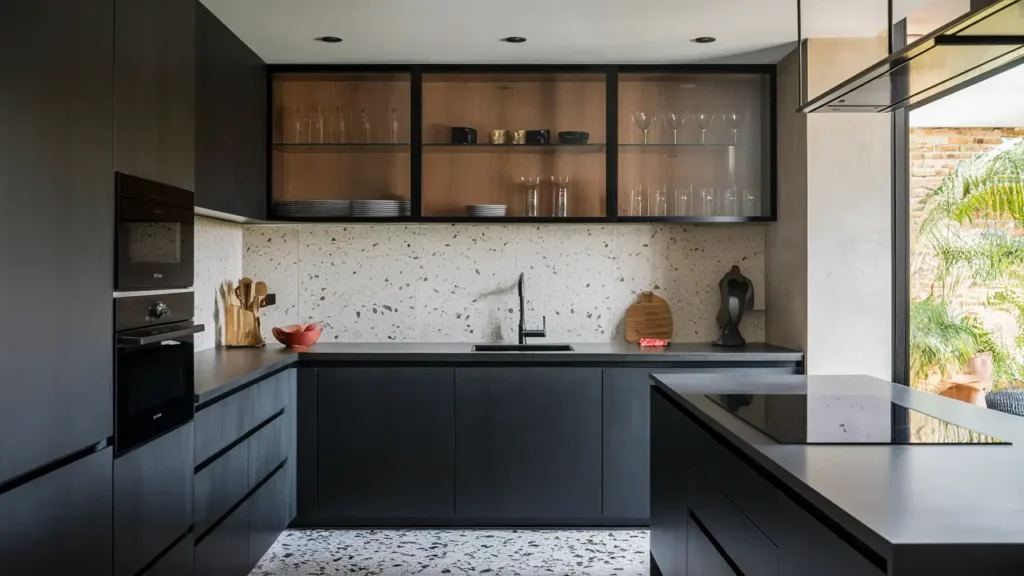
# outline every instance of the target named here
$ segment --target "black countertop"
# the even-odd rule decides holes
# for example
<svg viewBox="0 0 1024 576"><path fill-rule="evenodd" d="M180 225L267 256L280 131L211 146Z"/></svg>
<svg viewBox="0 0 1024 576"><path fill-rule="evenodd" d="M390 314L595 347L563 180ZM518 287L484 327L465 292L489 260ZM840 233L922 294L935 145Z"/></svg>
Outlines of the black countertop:
<svg viewBox="0 0 1024 576"><path fill-rule="evenodd" d="M706 424L812 506L832 518L862 542L891 561L898 550L910 552L913 547L939 545L1024 544L1024 491L1019 484L1024 475L1024 418L917 391L882 380L861 376L822 376L788 377L789 383L768 377L723 383L721 376L655 375L655 385L667 393L683 409ZM780 445L707 398L706 393L723 394L875 394L912 409L1014 443L1009 445Z"/></svg>
<svg viewBox="0 0 1024 576"><path fill-rule="evenodd" d="M638 344L620 343L573 343L573 352L472 352L473 343L419 343L382 342L378 343L320 343L301 351L291 350L275 343L261 348L217 348L195 353L195 401L204 405L248 383L298 362L315 364L328 363L443 363L483 365L545 364L648 365L670 365L674 363L726 363L803 362L803 353L766 344L751 344L738 348L725 348L706 343L677 343L665 348L641 349Z"/></svg>

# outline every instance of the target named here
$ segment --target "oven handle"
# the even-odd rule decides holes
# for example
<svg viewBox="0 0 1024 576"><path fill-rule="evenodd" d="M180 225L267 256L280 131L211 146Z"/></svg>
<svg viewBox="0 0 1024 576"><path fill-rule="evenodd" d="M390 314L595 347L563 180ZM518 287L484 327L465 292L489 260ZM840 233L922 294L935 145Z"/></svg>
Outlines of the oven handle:
<svg viewBox="0 0 1024 576"><path fill-rule="evenodd" d="M143 346L193 335L205 331L205 326L201 324L196 324L185 328L177 329L144 336L136 336L118 335L116 340L118 346Z"/></svg>

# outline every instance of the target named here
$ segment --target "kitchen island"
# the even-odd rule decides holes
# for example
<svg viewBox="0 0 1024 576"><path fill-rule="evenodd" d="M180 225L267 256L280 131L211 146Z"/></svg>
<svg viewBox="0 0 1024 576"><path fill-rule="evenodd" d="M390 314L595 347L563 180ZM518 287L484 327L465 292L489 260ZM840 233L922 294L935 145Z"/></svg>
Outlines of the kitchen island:
<svg viewBox="0 0 1024 576"><path fill-rule="evenodd" d="M296 394L284 413L295 418L296 444L288 465L296 465L297 526L646 526L649 518L649 377L650 373L781 375L801 373L803 353L763 344L728 349L700 343L645 350L632 343L571 343L572 351L475 352L469 343L322 343L300 352L273 345L255 349L215 349L195 354L197 438L205 437L204 423L213 428L229 419L216 415L266 382L279 380Z"/></svg>
<svg viewBox="0 0 1024 576"><path fill-rule="evenodd" d="M916 391L873 378L850 376L717 377L655 374L651 394L651 552L653 564L665 575L759 574L785 576L836 575L979 575L1020 574L1024 565L1024 491L1017 486L1024 473L1024 419ZM853 421L863 432L877 426L879 413L865 418L861 407L893 403L972 431L969 437L989 442L1000 439L1004 444L897 445L893 444L782 444L761 430L788 427L807 435L833 424L831 432L849 433ZM857 414L824 411L825 418L816 418L811 407L803 419L756 427L739 418L740 409L719 395L806 395L808 406L828 405L829 398L860 397ZM826 436L815 441L843 441Z"/></svg>

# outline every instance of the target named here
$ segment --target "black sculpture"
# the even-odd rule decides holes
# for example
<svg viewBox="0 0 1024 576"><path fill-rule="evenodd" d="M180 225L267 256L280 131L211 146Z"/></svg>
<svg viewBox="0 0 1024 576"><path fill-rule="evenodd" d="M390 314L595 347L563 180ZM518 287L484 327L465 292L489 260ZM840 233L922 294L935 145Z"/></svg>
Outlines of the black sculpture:
<svg viewBox="0 0 1024 576"><path fill-rule="evenodd" d="M713 344L721 346L745 346L745 340L739 330L739 325L745 311L754 309L754 298L752 282L740 272L739 267L734 265L720 282L721 298L721 306L717 318L718 323L722 330L721 335Z"/></svg>

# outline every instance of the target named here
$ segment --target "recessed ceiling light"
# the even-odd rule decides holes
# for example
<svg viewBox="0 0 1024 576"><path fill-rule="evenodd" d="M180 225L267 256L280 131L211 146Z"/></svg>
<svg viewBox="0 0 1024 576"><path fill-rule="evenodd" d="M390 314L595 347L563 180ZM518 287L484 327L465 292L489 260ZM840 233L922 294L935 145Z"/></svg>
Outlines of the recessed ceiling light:
<svg viewBox="0 0 1024 576"><path fill-rule="evenodd" d="M703 44L712 43L718 40L714 37L704 36L706 37L698 37L691 40L693 42Z"/></svg>
<svg viewBox="0 0 1024 576"><path fill-rule="evenodd" d="M316 40L321 42L328 43L339 43L343 41L340 37L332 36L324 36L316 38Z"/></svg>
<svg viewBox="0 0 1024 576"><path fill-rule="evenodd" d="M522 43L526 42L526 38L517 36L509 36L511 37L502 38L501 41L509 43L513 43L515 44Z"/></svg>

